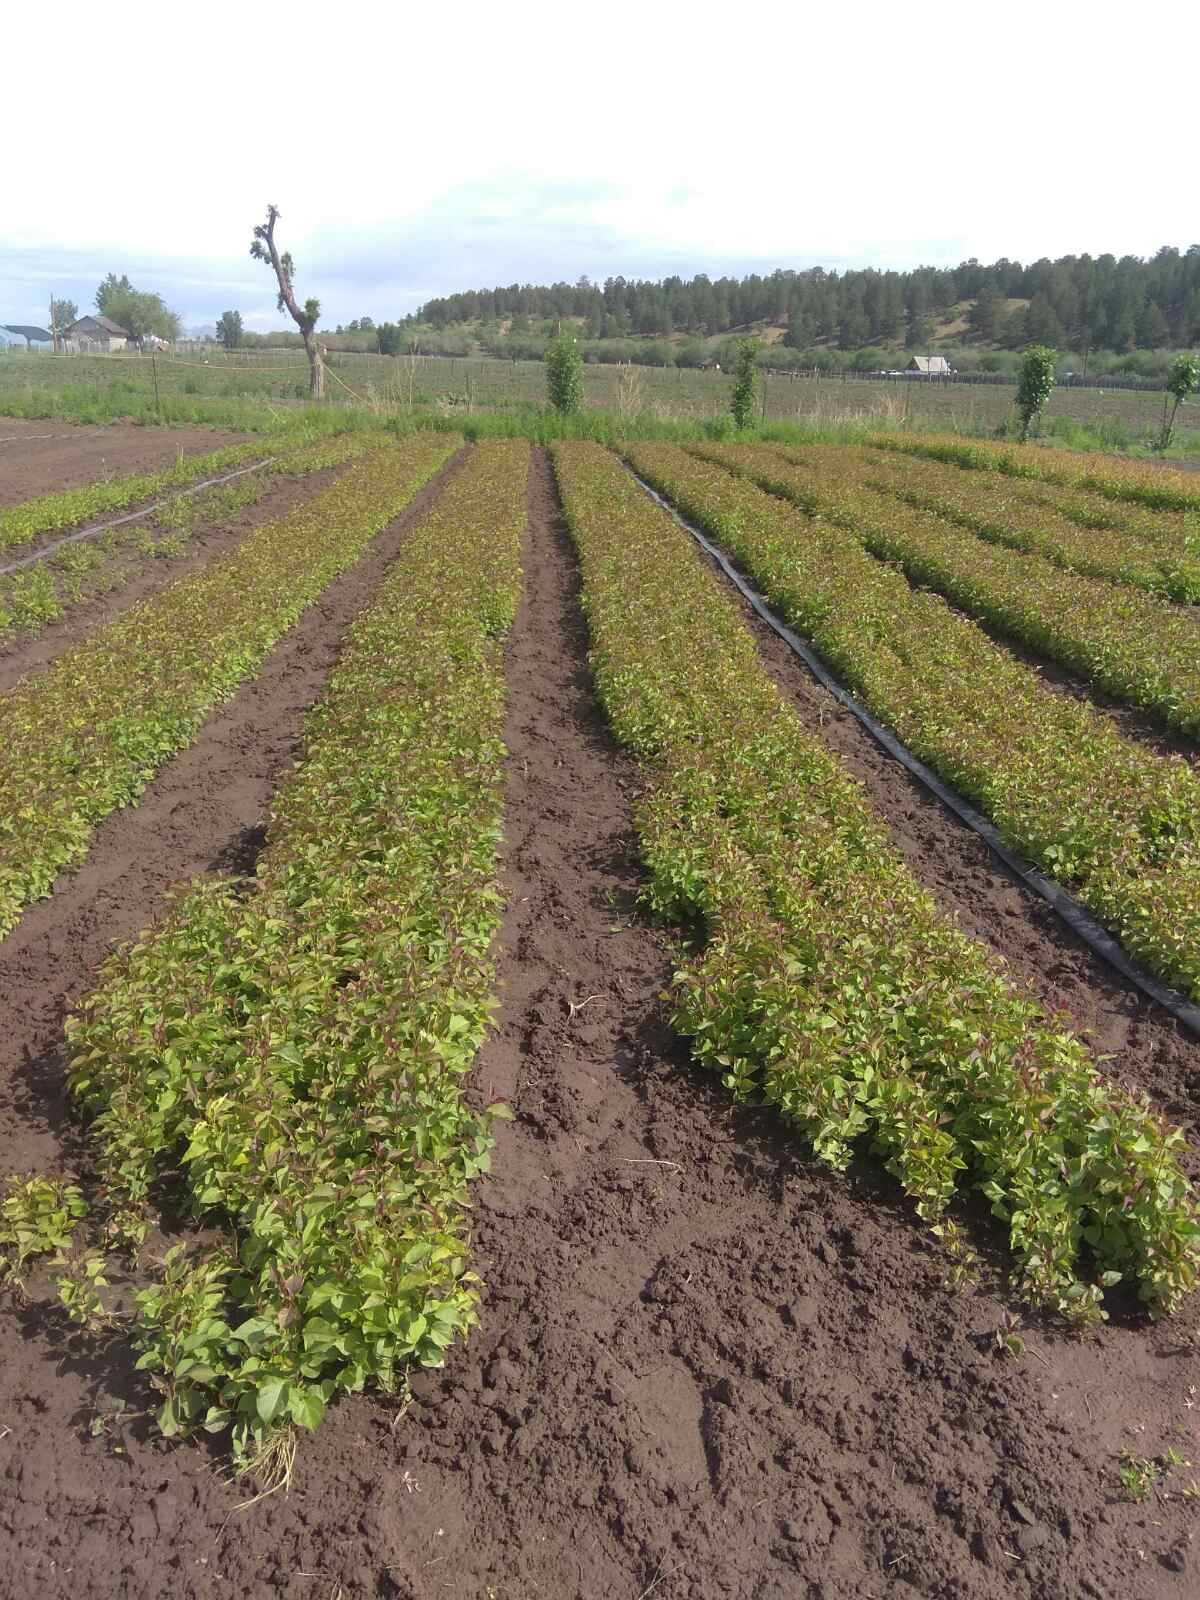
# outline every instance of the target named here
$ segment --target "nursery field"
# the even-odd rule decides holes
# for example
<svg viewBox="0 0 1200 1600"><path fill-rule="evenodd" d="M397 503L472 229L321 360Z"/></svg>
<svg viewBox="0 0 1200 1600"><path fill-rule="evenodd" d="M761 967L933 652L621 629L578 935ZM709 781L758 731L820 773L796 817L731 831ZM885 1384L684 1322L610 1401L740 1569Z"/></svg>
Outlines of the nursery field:
<svg viewBox="0 0 1200 1600"><path fill-rule="evenodd" d="M296 421L262 439L204 434L97 466L92 429L51 441L16 423L8 443L26 491L0 500L0 1598L365 1596L859 1600L863 1597L1185 1600L1200 1579L1200 1128L1200 486L1194 476L1103 458L890 431L854 445L483 440L363 424L318 433Z"/></svg>

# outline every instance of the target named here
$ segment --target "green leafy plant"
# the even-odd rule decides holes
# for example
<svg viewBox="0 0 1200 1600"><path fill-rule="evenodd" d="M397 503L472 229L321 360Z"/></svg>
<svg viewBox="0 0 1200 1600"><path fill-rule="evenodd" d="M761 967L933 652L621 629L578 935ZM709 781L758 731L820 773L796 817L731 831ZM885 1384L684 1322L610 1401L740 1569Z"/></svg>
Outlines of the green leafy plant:
<svg viewBox="0 0 1200 1600"><path fill-rule="evenodd" d="M1139 503L1156 509L1187 512L1200 511L1200 492L1189 475L1107 457L1101 465L1082 463L1076 454L1041 447L1034 453L947 436L898 433L871 435L868 442L877 448L924 456L973 471L995 472L1017 478L1027 478L1091 491L1111 501Z"/></svg>
<svg viewBox="0 0 1200 1600"><path fill-rule="evenodd" d="M793 625L810 638L843 681L935 771L991 817L1011 844L1073 890L1146 966L1200 998L1200 781L1186 759L1162 756L1124 735L1096 707L1052 692L1038 674L933 594L913 588L892 561L923 582L947 590L960 607L1013 619L1018 605L999 586L1006 555L935 519L908 513L848 481L838 448L805 451L805 467L790 466L759 447L637 445L628 450L639 470L733 553ZM1095 623L1111 663L1089 656L1068 611L1053 616L1026 590L1024 636L1032 641L1075 640L1097 671L1145 705L1174 664L1160 642L1187 619L1170 617L1148 647L1132 631ZM1197 726L1182 691L1196 666L1183 639L1175 658L1183 683L1172 688L1177 727ZM1153 604L1134 592L1104 585L1110 609ZM748 474L778 493L767 493L729 473ZM1052 587L1056 570L1044 563L1039 578Z"/></svg>
<svg viewBox="0 0 1200 1600"><path fill-rule="evenodd" d="M173 495L148 519L113 528L97 538L49 553L36 567L0 579L0 635L11 630L30 637L86 599L120 588L131 576L137 560L157 560L177 556L198 528L217 524L261 499L284 478L293 478L348 463L391 441L382 430L363 429L326 437L312 437L308 429L296 435L298 442L282 441L276 459L260 471L202 491Z"/></svg>
<svg viewBox="0 0 1200 1600"><path fill-rule="evenodd" d="M856 785L820 743L806 735L761 666L750 631L680 530L610 455L589 444L561 444L554 453L569 524L580 552L596 682L616 733L646 764L647 786L635 817L650 878L646 899L654 911L702 931L675 977L675 1024L736 1095L774 1104L830 1166L844 1168L857 1148L873 1148L957 1262L969 1261L969 1247L950 1208L962 1184L977 1188L1006 1225L1025 1291L1077 1323L1101 1317L1103 1288L1127 1277L1156 1312L1170 1309L1195 1285L1200 1267L1200 1219L1179 1158L1183 1134L1162 1127L1149 1105L1105 1083L1085 1046L1009 982L985 951L944 919L909 874ZM722 536L745 566L762 567L783 507L768 498L759 522L757 491L669 446L627 446L636 470ZM814 565L792 572L788 594L807 595L832 558L808 524L801 541ZM868 658L884 653L876 638L865 651L859 634L855 654ZM777 543L781 575L795 538ZM817 588L813 608L829 607L829 596ZM1083 1276L1085 1246L1097 1266ZM863 587L858 567L842 580Z"/></svg>
<svg viewBox="0 0 1200 1600"><path fill-rule="evenodd" d="M109 1286L107 1257L99 1249L90 1249L64 1260L55 1280L60 1302L72 1321L90 1330L96 1331L113 1320L103 1302L100 1291Z"/></svg>
<svg viewBox="0 0 1200 1600"><path fill-rule="evenodd" d="M736 357L735 380L731 398L730 410L735 426L740 430L746 429L754 422L758 385L757 357L760 346L758 339L750 338L738 341Z"/></svg>
<svg viewBox="0 0 1200 1600"><path fill-rule="evenodd" d="M7 1281L19 1286L23 1279L27 1263L36 1256L60 1254L68 1248L79 1223L86 1214L86 1204L78 1185L65 1180L33 1176L23 1180L13 1177L4 1179L0 1189L0 1283Z"/></svg>
<svg viewBox="0 0 1200 1600"><path fill-rule="evenodd" d="M1104 578L1187 602L1200 601L1200 540L1196 527L1187 521L1131 506L1117 513L1111 502L1061 491L1049 485L980 473L966 474L942 463L847 447L818 454L776 446L783 457L801 466L832 458L855 468L854 481L968 529L986 542L1042 557L1065 572ZM1023 564L1009 561L1009 571L1016 572ZM1100 592L1082 586L1080 593Z"/></svg>
<svg viewBox="0 0 1200 1600"><path fill-rule="evenodd" d="M569 415L578 412L582 404L583 388L583 364L577 341L572 335L562 332L546 348L545 359L547 394L552 408L561 415Z"/></svg>
<svg viewBox="0 0 1200 1600"><path fill-rule="evenodd" d="M307 720L303 760L278 794L253 889L221 881L194 884L160 927L110 961L101 986L70 1024L75 1095L94 1113L99 1169L114 1225L135 1243L145 1238L155 1178L180 1167L196 1215L229 1226L229 1241L208 1249L173 1248L153 1285L138 1296L139 1364L160 1392L163 1433L231 1430L236 1462L279 1482L291 1469L295 1429L316 1427L333 1396L371 1384L398 1389L408 1362L440 1366L446 1348L476 1322L477 1281L469 1269L466 1221L470 1180L486 1166L496 1106L474 1112L461 1089L494 1007L491 947L502 909L496 862L503 812L504 637L518 605L529 449L523 441L481 445L410 537L372 605L353 627L324 693Z"/></svg>
<svg viewBox="0 0 1200 1600"><path fill-rule="evenodd" d="M1200 362L1195 355L1183 353L1174 360L1169 370L1167 380L1167 391L1164 397L1163 421L1156 447L1161 452L1165 452L1170 446L1179 409L1186 399L1200 388Z"/></svg>
<svg viewBox="0 0 1200 1600"><path fill-rule="evenodd" d="M1031 425L1044 409L1054 386L1057 352L1042 345L1032 345L1023 353L1018 373L1018 384L1015 404L1020 420L1020 439L1027 440Z"/></svg>
<svg viewBox="0 0 1200 1600"><path fill-rule="evenodd" d="M875 466L852 448L816 446L802 451L716 446L696 448L703 458L740 473L816 517L828 519L851 533L873 557L898 564L911 581L942 593L960 609L1081 674L1118 699L1141 706L1166 726L1192 735L1200 730L1200 666L1192 619L1176 607L1116 584L1085 577L1073 569L1069 558L1060 563L1030 552L1017 555L993 539L986 494L945 495L910 486L906 473L877 479ZM1189 564L1190 581L1200 580L1200 563ZM903 609L903 586L893 584L898 609Z"/></svg>
<svg viewBox="0 0 1200 1600"><path fill-rule="evenodd" d="M134 475L43 496L0 511L0 548L26 543L40 535L55 532L154 497L163 492L263 458L264 448L259 440L201 455L180 455L172 466L156 473Z"/></svg>
<svg viewBox="0 0 1200 1600"><path fill-rule="evenodd" d="M998 1327L992 1333L992 1347L995 1353L1019 1359L1026 1353L1026 1343L1020 1332L1020 1321L1013 1313L1006 1313Z"/></svg>
<svg viewBox="0 0 1200 1600"><path fill-rule="evenodd" d="M210 711L256 670L268 651L337 575L348 568L455 448L455 437L425 434L367 456L336 483L276 521L257 528L231 553L129 610L0 700L0 935L12 926L28 902L48 893L60 870L85 856L93 828L109 812L136 799L164 761L191 742Z"/></svg>
<svg viewBox="0 0 1200 1600"><path fill-rule="evenodd" d="M1127 1498L1136 1503L1144 1502L1162 1485L1171 1472L1180 1467L1190 1465L1172 1448L1168 1448L1161 1456L1154 1458L1141 1458L1128 1451L1122 1452L1118 1469L1118 1475Z"/></svg>

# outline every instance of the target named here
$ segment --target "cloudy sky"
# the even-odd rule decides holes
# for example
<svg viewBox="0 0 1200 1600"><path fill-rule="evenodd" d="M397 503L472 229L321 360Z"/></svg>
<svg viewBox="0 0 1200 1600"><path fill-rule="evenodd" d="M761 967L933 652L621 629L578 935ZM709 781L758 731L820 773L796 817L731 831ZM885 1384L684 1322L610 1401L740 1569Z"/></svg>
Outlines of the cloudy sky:
<svg viewBox="0 0 1200 1600"><path fill-rule="evenodd" d="M127 0L118 17L64 0L51 28L28 6L0 32L0 144L7 156L0 192L0 321L44 323L50 293L90 306L97 282L110 269L162 294L191 327L236 307L256 330L280 325L267 269L248 257L250 229L271 200L281 208L280 239L296 256L298 289L322 299L323 324L404 315L435 294L496 283L803 267L894 266L1107 251L1147 255L1166 242L1185 247L1200 235L1187 145L1200 24L1196 0L1160 0L1146 19L1153 38L1141 49L1135 14L1106 0L1050 0L1022 13L931 1L822 8L764 0L750 6L611 1L602 6L460 4L422 10L348 0L336 6L215 0L198 10Z"/></svg>

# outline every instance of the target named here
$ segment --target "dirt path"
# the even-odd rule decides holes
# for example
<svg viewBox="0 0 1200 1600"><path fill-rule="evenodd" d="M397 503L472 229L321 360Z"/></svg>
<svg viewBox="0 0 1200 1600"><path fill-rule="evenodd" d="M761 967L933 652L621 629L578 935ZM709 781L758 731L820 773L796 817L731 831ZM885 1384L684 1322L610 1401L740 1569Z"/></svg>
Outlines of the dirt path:
<svg viewBox="0 0 1200 1600"><path fill-rule="evenodd" d="M8 1355L0 1380L0 1597L70 1600L310 1597L503 1600L858 1600L909 1597L1186 1600L1200 1573L1190 1502L1119 1503L1116 1453L1198 1452L1187 1387L1197 1363L1175 1349L1196 1315L1161 1329L1114 1327L1075 1342L1034 1326L1021 1361L992 1351L1005 1304L983 1289L944 1292L939 1260L886 1181L866 1167L842 1178L813 1169L769 1114L736 1110L669 1032L658 997L671 972L668 944L631 910L639 879L629 809L638 774L612 746L590 692L575 570L541 452L531 493L526 597L511 643L506 878L511 900L501 944L502 1012L475 1074L476 1093L514 1105L477 1200L476 1261L485 1283L481 1329L439 1372L419 1376L406 1409L364 1397L338 1406L301 1452L294 1491L229 1518L235 1499L199 1447L168 1448L135 1423L91 1436L97 1401L143 1403L126 1353L73 1349L42 1310L0 1318ZM110 938L143 922L162 885L153 882L136 910L97 885L72 903L73 885L22 923L44 966L40 982L17 960L30 1020L7 1021L3 1044L21 1086L3 1148L50 1165L64 1135L57 1069L57 997L78 992ZM275 724L265 705L256 732L243 720L211 751L217 790L251 759L243 801L172 823L170 795L138 844L151 851L174 825L175 872L252 847L270 784L255 755Z"/></svg>
<svg viewBox="0 0 1200 1600"><path fill-rule="evenodd" d="M60 419L27 421L0 416L0 507L18 504L30 498L88 484L104 478L162 470L180 455L206 454L252 437L246 434L207 428L155 428L120 422L100 426L67 424ZM264 455L271 453L264 443Z"/></svg>
<svg viewBox="0 0 1200 1600"><path fill-rule="evenodd" d="M275 479L260 500L216 524L203 526L190 536L180 553L174 556L146 555L133 546L117 546L83 581L86 588L105 591L88 594L68 608L60 619L47 624L32 636L18 632L0 640L0 694L8 689L24 674L40 669L75 643L110 622L139 601L156 594L172 582L232 550L254 528L282 515L330 484L347 469L335 466L298 478Z"/></svg>

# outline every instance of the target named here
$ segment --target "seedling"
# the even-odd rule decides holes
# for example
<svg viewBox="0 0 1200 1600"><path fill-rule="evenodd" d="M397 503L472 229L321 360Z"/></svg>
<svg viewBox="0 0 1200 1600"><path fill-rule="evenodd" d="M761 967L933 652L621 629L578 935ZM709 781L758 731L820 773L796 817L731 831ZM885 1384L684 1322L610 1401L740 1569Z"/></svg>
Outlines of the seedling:
<svg viewBox="0 0 1200 1600"><path fill-rule="evenodd" d="M86 1204L78 1185L62 1180L34 1177L22 1180L10 1176L0 1188L0 1284L8 1281L18 1292L22 1288L27 1264L38 1256L59 1254L67 1249L77 1226L86 1213Z"/></svg>
<svg viewBox="0 0 1200 1600"><path fill-rule="evenodd" d="M997 1354L1019 1358L1025 1354L1026 1348L1025 1341L1018 1331L1020 1325L1016 1316L1010 1312L1004 1312L1000 1325L992 1332L993 1347Z"/></svg>

